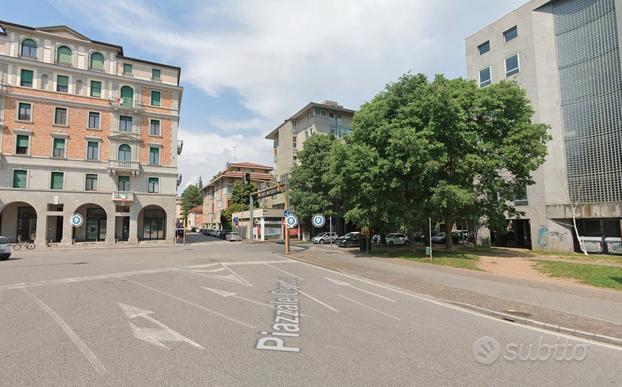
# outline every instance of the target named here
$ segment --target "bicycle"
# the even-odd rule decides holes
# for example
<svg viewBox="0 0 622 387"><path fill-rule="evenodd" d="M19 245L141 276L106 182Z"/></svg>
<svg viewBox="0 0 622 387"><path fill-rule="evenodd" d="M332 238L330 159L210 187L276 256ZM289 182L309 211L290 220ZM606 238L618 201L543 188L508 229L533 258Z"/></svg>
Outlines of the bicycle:
<svg viewBox="0 0 622 387"><path fill-rule="evenodd" d="M19 239L18 240L18 241L11 245L12 249L15 250L19 250L23 247L24 247L29 250L31 250L35 248L36 246L34 242L35 241L28 241L24 242Z"/></svg>

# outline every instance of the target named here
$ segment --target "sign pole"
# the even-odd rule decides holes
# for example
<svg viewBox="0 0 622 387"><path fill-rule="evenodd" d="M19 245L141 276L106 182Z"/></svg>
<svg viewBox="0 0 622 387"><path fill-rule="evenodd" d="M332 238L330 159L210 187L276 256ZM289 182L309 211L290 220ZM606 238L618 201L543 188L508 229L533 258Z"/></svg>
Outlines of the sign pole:
<svg viewBox="0 0 622 387"><path fill-rule="evenodd" d="M254 209L254 205L253 196L251 192L250 197L249 208L250 212L249 221L249 240L253 242L254 236L254 213L253 215Z"/></svg>
<svg viewBox="0 0 622 387"><path fill-rule="evenodd" d="M332 217L333 216L329 217L329 225L330 245L332 246L333 241L332 234Z"/></svg>
<svg viewBox="0 0 622 387"><path fill-rule="evenodd" d="M432 227L431 218L430 216L429 221L429 244L430 252L429 257L430 255L430 259L431 263L433 261L432 244L432 239L431 241L432 234L432 230L431 225Z"/></svg>
<svg viewBox="0 0 622 387"><path fill-rule="evenodd" d="M289 237L289 228L286 222L287 221L284 222L285 226L285 254L289 254L290 252ZM288 195L287 191L284 188L283 192L285 201L285 206L287 210L289 210L289 206Z"/></svg>

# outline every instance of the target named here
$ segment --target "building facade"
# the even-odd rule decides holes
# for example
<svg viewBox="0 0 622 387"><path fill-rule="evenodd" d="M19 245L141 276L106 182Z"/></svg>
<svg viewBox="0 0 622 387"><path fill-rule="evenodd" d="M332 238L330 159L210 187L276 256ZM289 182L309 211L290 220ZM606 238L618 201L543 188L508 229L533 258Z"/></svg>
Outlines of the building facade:
<svg viewBox="0 0 622 387"><path fill-rule="evenodd" d="M242 183L246 173L250 174L251 183L255 183L259 188L268 184L273 180L272 172L273 168L269 166L247 162L238 162L234 163L227 163L224 170L220 172L205 186L201 189L204 199L203 205L204 223L204 227L212 229L222 229L221 218L222 212L226 210L232 203L232 195L235 184ZM254 204L258 207L263 203Z"/></svg>
<svg viewBox="0 0 622 387"><path fill-rule="evenodd" d="M12 239L35 240L39 244L50 242L66 245L83 242L98 242L112 244L118 242L136 243L141 240L174 240L175 220L175 200L178 183L177 160L182 144L177 140L180 106L183 90L179 85L180 68L124 56L123 47L92 40L66 26L34 28L0 21L0 234ZM75 214L81 214L83 222L78 228L70 223Z"/></svg>
<svg viewBox="0 0 622 387"><path fill-rule="evenodd" d="M622 24L622 0L533 0L466 39L468 77L475 80L482 88L505 79L517 81L526 91L535 111L534 121L549 124L552 138L548 145L548 156L544 165L533 174L535 184L527 188L527 195L515 204L525 214L523 218L510 220L508 227L512 234L511 243L543 250L572 251L577 249L578 242L572 227L574 212L580 236L587 237L619 238L622 230L622 54L620 47Z"/></svg>
<svg viewBox="0 0 622 387"><path fill-rule="evenodd" d="M333 101L325 101L321 103L311 102L285 121L266 136L266 139L273 141L273 158L275 165L274 173L278 182L287 183L289 174L297 161L297 152L303 148L305 140L316 134L331 134L338 138L342 138L352 130L352 122L355 111L344 107ZM275 208L284 208L284 200L283 195L278 195L274 201Z"/></svg>

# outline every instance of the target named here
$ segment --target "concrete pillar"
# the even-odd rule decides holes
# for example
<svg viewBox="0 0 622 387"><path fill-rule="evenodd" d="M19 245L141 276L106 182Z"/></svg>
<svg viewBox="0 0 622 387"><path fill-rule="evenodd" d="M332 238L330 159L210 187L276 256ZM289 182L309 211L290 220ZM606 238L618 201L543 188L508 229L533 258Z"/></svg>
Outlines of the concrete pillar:
<svg viewBox="0 0 622 387"><path fill-rule="evenodd" d="M107 218L106 233L105 243L108 244L114 244L115 242L116 224L116 220L115 213L116 209L114 206L111 211L108 209L106 209Z"/></svg>
<svg viewBox="0 0 622 387"><path fill-rule="evenodd" d="M140 208L139 206L132 206L130 210L129 231L129 235L128 242L134 244L138 244L138 219Z"/></svg>
<svg viewBox="0 0 622 387"><path fill-rule="evenodd" d="M166 217L166 222L165 237L166 241L172 244L176 243L175 242L176 224L175 211L174 207L171 209L165 209Z"/></svg>
<svg viewBox="0 0 622 387"><path fill-rule="evenodd" d="M65 203L63 214L63 227L62 225L63 230L62 234L61 245L68 246L72 244L73 228L71 224L71 216L73 213L69 208L68 203ZM86 222L86 219L83 221Z"/></svg>
<svg viewBox="0 0 622 387"><path fill-rule="evenodd" d="M45 241L47 230L47 207L42 208L35 208L37 214L36 231L35 244L39 246L45 246Z"/></svg>
<svg viewBox="0 0 622 387"><path fill-rule="evenodd" d="M261 236L261 240L264 241L265 241L265 218L262 217L260 221Z"/></svg>

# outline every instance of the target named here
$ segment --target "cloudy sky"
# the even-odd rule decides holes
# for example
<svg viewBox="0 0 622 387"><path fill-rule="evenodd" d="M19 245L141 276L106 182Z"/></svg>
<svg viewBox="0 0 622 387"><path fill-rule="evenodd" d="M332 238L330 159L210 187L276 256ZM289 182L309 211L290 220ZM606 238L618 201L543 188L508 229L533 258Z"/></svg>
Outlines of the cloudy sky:
<svg viewBox="0 0 622 387"><path fill-rule="evenodd" d="M205 183L228 161L248 161L272 164L271 142L263 137L309 101L335 100L346 107L356 109L383 88L385 84L410 71L432 75L442 73L452 77L465 76L464 38L525 2L521 0L192 0L175 1L119 0L96 1L74 0L3 0L0 19L32 26L67 25L93 39L123 45L126 55L182 66L182 85L185 89L179 135L186 142L180 161L180 171L184 177L183 186L202 177Z"/></svg>

